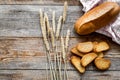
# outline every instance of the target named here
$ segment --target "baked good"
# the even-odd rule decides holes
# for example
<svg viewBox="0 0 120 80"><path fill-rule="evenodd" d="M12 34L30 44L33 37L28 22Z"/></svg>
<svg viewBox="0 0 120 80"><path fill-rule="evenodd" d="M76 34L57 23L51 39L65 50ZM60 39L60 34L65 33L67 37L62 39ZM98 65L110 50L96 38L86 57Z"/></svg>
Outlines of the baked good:
<svg viewBox="0 0 120 80"><path fill-rule="evenodd" d="M103 27L111 22L116 16L120 11L120 7L117 3L113 2L105 2L103 3L98 6L87 12L81 17L77 20L74 26L76 32L81 35L85 35L93 32L101 28L102 27Z"/></svg>

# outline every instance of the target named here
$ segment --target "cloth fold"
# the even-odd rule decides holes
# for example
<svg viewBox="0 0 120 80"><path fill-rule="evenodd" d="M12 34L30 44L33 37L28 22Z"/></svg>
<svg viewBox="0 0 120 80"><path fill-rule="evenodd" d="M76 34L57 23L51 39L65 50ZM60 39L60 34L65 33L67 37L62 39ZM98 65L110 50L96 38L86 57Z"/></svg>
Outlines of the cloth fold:
<svg viewBox="0 0 120 80"><path fill-rule="evenodd" d="M120 45L120 12L119 14L116 19L116 20L112 22L108 25L107 26L100 29L96 31L96 32L107 36L112 38L112 40ZM81 4L83 5L83 9L81 9L85 12L86 12L98 5L106 1L113 2L117 2L120 6L120 0L80 0Z"/></svg>

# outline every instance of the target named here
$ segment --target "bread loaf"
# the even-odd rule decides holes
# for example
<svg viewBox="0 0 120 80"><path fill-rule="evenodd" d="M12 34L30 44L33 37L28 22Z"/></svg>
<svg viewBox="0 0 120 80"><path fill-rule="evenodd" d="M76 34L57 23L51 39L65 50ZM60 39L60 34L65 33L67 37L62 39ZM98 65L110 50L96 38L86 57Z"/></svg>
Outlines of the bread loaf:
<svg viewBox="0 0 120 80"><path fill-rule="evenodd" d="M100 5L94 8L86 13L81 17L77 20L74 26L75 29L77 33L81 35L85 35L93 32L101 28L102 27L103 27L111 22L116 16L120 11L120 7L117 3L113 2L105 2Z"/></svg>

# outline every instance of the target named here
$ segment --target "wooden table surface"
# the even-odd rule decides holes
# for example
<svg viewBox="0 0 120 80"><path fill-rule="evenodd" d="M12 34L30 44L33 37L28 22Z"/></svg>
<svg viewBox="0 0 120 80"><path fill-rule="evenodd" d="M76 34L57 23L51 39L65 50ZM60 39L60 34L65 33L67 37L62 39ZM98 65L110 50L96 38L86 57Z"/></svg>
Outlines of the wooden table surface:
<svg viewBox="0 0 120 80"><path fill-rule="evenodd" d="M1 59L0 64L0 80L45 80L46 78L46 63L45 50L44 46L40 29L39 20L39 12L38 12L40 8L46 12L47 12L51 22L51 11L54 10L56 11L57 19L58 20L59 15L62 15L63 7L64 0L0 0L0 55ZM69 79L70 80L120 80L120 46L112 41L111 39L105 36L95 33L85 36L80 36L76 34L73 27L74 23L83 13L81 9L82 9L82 7L78 0L68 0L69 6L68 11L68 15L67 20L63 28L62 29L61 36L65 36L67 29L70 28L71 32L69 48L69 50L79 42L85 41L104 40L108 42L111 48L109 51L105 52L105 57L110 59L112 63L110 68L106 71L98 71L94 65L95 64L91 64L86 68L86 72L83 75L78 73L75 68L71 65L69 61L68 60L67 67ZM70 51L69 53L68 51L67 55L71 55Z"/></svg>

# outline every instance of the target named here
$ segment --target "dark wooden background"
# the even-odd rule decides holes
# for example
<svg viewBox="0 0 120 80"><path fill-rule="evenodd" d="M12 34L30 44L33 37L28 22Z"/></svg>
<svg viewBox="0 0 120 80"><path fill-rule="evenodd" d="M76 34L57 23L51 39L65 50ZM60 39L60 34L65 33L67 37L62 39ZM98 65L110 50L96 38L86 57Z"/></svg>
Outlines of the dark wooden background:
<svg viewBox="0 0 120 80"><path fill-rule="evenodd" d="M63 8L63 4L65 0L0 0L0 55L1 59L0 64L0 80L45 80L46 76L46 67L45 69L46 63L45 50L40 29L39 20L39 12L38 12L40 8L46 12L47 12L51 22L51 11L55 9L57 17L57 20L60 15L62 15ZM105 36L95 33L85 36L80 36L76 34L73 28L74 23L83 13L81 9L82 9L82 7L78 0L68 0L69 5L68 12L68 16L65 25L62 30L61 35L65 36L67 29L70 28L71 32L69 48L70 49L74 46L79 42L86 41L103 40L107 41L110 45L111 49L109 51L105 52L105 57L110 59L112 63L110 68L106 71L98 71L94 65L95 64L90 64L86 69L86 71L83 75L78 73L70 63L68 60L68 63L67 68L68 72L69 80L120 80L120 46L112 41L111 39ZM70 51L66 54L71 55Z"/></svg>

